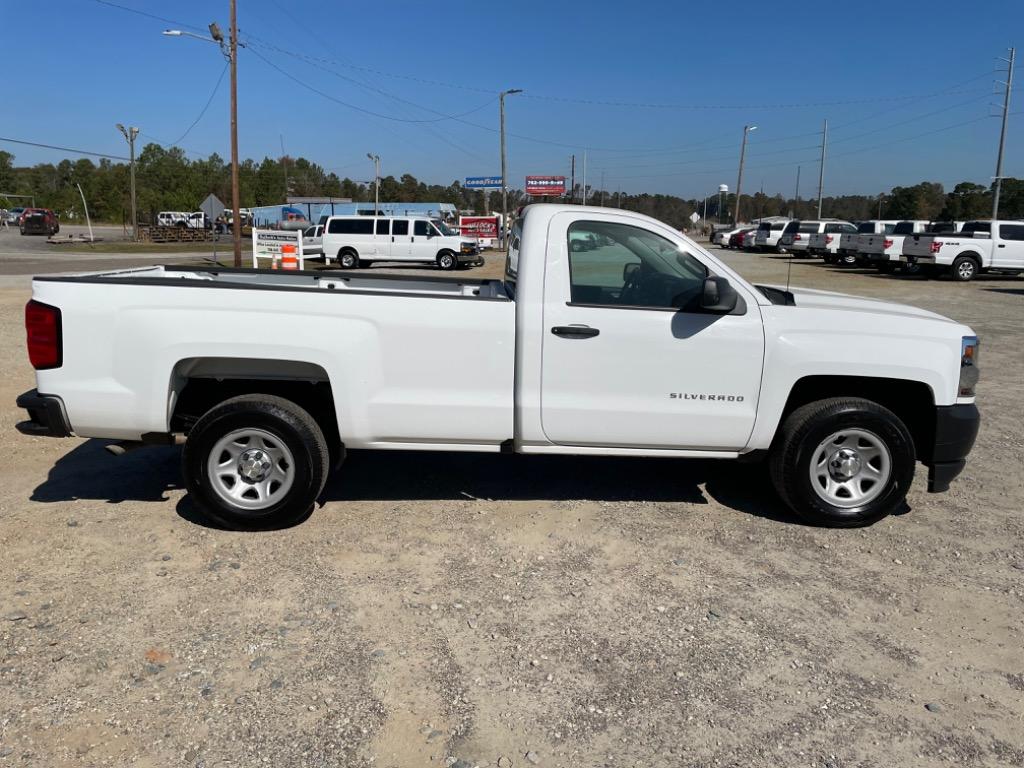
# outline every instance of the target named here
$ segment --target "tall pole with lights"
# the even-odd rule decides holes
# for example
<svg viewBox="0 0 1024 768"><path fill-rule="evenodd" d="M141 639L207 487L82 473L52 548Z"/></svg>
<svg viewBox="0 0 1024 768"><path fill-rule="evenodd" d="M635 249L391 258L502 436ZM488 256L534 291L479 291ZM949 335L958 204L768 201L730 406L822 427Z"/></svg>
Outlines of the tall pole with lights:
<svg viewBox="0 0 1024 768"><path fill-rule="evenodd" d="M225 41L223 34L216 22L209 24L210 38L206 38L196 34L180 30L164 30L163 35L178 37L185 36L209 42L214 42L218 44L230 67L230 122L232 207L234 267L242 267L239 166L237 126L237 62L238 36L236 10L236 0L230 0L229 7L230 18L229 25L229 40Z"/></svg>
<svg viewBox="0 0 1024 768"><path fill-rule="evenodd" d="M738 174L738 179L736 189L736 200L734 218L734 225L739 225L741 208L741 188L745 156L745 151L748 135L751 131L757 130L757 125L745 125L743 131L743 137L741 145L741 151Z"/></svg>
<svg viewBox="0 0 1024 768"><path fill-rule="evenodd" d="M379 215L380 191L380 156L377 154L367 153L367 158L374 162L375 196L375 206L374 215Z"/></svg>
<svg viewBox="0 0 1024 768"><path fill-rule="evenodd" d="M500 115L500 141L501 163L502 205L502 214L501 247L505 246L508 228L508 197L506 144L505 131L505 96L513 94L522 93L522 89L508 89L499 93Z"/></svg>

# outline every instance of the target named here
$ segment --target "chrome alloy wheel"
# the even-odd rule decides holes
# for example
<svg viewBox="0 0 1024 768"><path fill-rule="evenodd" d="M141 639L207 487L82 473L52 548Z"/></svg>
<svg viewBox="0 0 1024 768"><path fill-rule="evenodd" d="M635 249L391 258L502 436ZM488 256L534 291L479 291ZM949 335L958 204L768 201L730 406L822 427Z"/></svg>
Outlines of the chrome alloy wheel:
<svg viewBox="0 0 1024 768"><path fill-rule="evenodd" d="M251 511L266 509L285 497L295 480L295 464L290 450L281 439L264 430L251 428L232 431L217 442L207 458L207 470L212 488L221 499L232 506Z"/></svg>
<svg viewBox="0 0 1024 768"><path fill-rule="evenodd" d="M851 508L870 503L883 492L891 475L892 462L889 450L883 440L873 433L862 429L848 429L834 432L819 444L812 455L809 469L811 485L820 498L835 507Z"/></svg>
<svg viewBox="0 0 1024 768"><path fill-rule="evenodd" d="M966 259L958 265L957 269L959 277L964 280L968 280L973 277L975 270L975 265L973 261L969 259Z"/></svg>

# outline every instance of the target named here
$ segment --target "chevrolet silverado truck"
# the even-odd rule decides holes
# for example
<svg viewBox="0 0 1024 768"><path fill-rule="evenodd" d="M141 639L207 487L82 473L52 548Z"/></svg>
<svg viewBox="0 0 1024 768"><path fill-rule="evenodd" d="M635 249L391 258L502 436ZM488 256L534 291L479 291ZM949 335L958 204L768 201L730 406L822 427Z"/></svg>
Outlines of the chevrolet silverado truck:
<svg viewBox="0 0 1024 768"><path fill-rule="evenodd" d="M511 236L503 280L161 266L69 276L37 276L26 312L28 352L38 387L17 399L30 417L17 426L26 435L108 438L115 452L142 444L181 444L185 485L199 508L224 525L247 529L286 526L309 514L329 474L350 449L464 451L501 453L765 460L783 502L812 524L846 527L869 524L904 504L918 461L927 467L929 491L944 491L963 468L977 432L978 339L970 328L926 310L833 293L753 285L692 240L653 218L617 209L530 204ZM585 250L571 245L582 238L595 245Z"/></svg>
<svg viewBox="0 0 1024 768"><path fill-rule="evenodd" d="M982 221L966 221L959 232L951 232L922 234L908 239L904 244L901 259L904 263L916 264L928 273L948 273L954 280L964 282L972 280L977 274L994 271L1010 274L1019 274L1024 271L1024 221Z"/></svg>

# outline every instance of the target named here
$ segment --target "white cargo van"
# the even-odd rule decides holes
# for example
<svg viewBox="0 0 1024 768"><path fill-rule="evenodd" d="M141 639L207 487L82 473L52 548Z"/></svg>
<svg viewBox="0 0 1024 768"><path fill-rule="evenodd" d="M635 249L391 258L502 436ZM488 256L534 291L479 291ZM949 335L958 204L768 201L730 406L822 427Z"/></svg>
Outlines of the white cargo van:
<svg viewBox="0 0 1024 768"><path fill-rule="evenodd" d="M474 239L465 237L440 220L422 216L371 216L347 215L328 217L322 237L322 249L325 259L336 259L340 267L346 269L369 266L373 261L394 261L434 263L443 270L452 270L463 264L482 265L478 244Z"/></svg>

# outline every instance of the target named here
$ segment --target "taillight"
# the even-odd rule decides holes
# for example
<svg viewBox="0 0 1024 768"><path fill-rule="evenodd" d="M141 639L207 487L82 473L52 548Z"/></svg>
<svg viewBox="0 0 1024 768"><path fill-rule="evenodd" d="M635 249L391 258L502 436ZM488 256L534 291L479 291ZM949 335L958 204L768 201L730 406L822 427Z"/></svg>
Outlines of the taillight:
<svg viewBox="0 0 1024 768"><path fill-rule="evenodd" d="M802 240L802 236L799 234L795 234L793 237L793 242Z"/></svg>
<svg viewBox="0 0 1024 768"><path fill-rule="evenodd" d="M884 249L888 249L892 247L893 245L893 241L894 240L888 238L884 239L883 244Z"/></svg>
<svg viewBox="0 0 1024 768"><path fill-rule="evenodd" d="M37 370L57 368L62 365L62 333L60 309L31 299L25 306L25 322L27 334L27 348L31 365Z"/></svg>
<svg viewBox="0 0 1024 768"><path fill-rule="evenodd" d="M932 241L930 245L930 250L933 254L939 252L943 244L941 241Z"/></svg>
<svg viewBox="0 0 1024 768"><path fill-rule="evenodd" d="M831 244L833 241L833 236L831 235L826 235L825 239L826 245Z"/></svg>

